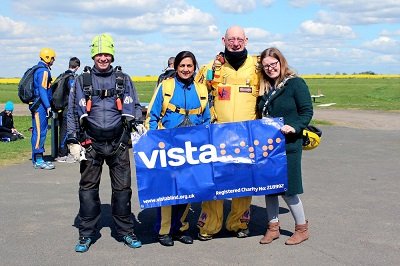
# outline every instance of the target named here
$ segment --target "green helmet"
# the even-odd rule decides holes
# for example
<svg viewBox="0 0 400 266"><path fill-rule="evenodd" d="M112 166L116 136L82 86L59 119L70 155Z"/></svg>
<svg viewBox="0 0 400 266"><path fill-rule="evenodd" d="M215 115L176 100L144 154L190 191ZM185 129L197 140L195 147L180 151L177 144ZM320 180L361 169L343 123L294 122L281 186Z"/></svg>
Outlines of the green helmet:
<svg viewBox="0 0 400 266"><path fill-rule="evenodd" d="M115 53L114 46L114 42L112 38L109 34L105 33L98 35L93 38L91 46L91 55L92 59L98 54L99 54L103 53L112 55L112 61L114 61L114 51Z"/></svg>

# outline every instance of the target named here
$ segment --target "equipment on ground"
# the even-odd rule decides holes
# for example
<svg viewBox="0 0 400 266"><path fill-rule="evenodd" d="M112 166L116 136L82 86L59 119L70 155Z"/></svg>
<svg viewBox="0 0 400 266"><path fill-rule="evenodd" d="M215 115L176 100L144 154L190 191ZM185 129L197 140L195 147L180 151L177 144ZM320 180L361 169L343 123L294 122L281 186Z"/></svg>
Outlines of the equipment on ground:
<svg viewBox="0 0 400 266"><path fill-rule="evenodd" d="M303 131L303 150L310 150L314 149L319 146L321 140L322 132L320 129L312 125L308 125Z"/></svg>

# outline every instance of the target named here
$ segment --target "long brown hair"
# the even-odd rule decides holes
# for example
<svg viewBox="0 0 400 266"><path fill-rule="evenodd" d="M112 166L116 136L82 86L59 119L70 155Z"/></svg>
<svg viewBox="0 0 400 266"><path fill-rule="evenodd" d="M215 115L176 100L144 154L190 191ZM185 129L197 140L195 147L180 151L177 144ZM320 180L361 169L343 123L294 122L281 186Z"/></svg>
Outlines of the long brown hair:
<svg viewBox="0 0 400 266"><path fill-rule="evenodd" d="M263 59L267 57L272 57L278 60L280 65L280 74L276 80L277 81L275 81L268 77L268 76L262 68L261 74L262 72L262 79L260 83L260 95L262 95L266 92L268 92L270 88L274 85L276 86L282 82L286 77L297 74L293 70L289 68L288 64L286 59L280 51L280 50L274 47L271 47L266 49L261 53L260 58L261 63Z"/></svg>

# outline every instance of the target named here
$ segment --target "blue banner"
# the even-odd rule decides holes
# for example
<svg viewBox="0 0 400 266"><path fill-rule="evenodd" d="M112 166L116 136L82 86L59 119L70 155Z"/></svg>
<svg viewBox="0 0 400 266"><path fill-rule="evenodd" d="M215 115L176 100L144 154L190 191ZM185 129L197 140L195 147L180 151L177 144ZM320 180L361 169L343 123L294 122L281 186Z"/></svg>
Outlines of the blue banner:
<svg viewBox="0 0 400 266"><path fill-rule="evenodd" d="M137 183L140 207L146 208L237 197L282 193L287 190L287 167L285 147L285 139L279 128L283 127L282 119L275 118L241 122L205 125L149 131L137 139L132 137L134 159L136 168Z"/></svg>

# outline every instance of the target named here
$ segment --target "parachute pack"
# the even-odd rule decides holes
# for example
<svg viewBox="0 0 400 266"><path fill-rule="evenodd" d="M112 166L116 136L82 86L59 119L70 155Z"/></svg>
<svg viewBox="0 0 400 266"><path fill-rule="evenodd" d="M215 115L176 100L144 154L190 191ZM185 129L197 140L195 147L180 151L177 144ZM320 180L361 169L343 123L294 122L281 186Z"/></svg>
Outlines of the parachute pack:
<svg viewBox="0 0 400 266"><path fill-rule="evenodd" d="M39 65L35 65L30 68L27 69L20 81L18 85L18 95L20 99L22 102L27 104L31 103L34 99L34 74L36 70L40 68L44 68L45 67Z"/></svg>
<svg viewBox="0 0 400 266"><path fill-rule="evenodd" d="M52 103L53 107L57 110L63 110L68 104L69 87L68 86L69 78L74 76L74 74L72 73L61 73L52 84L51 87L53 95L52 99Z"/></svg>

